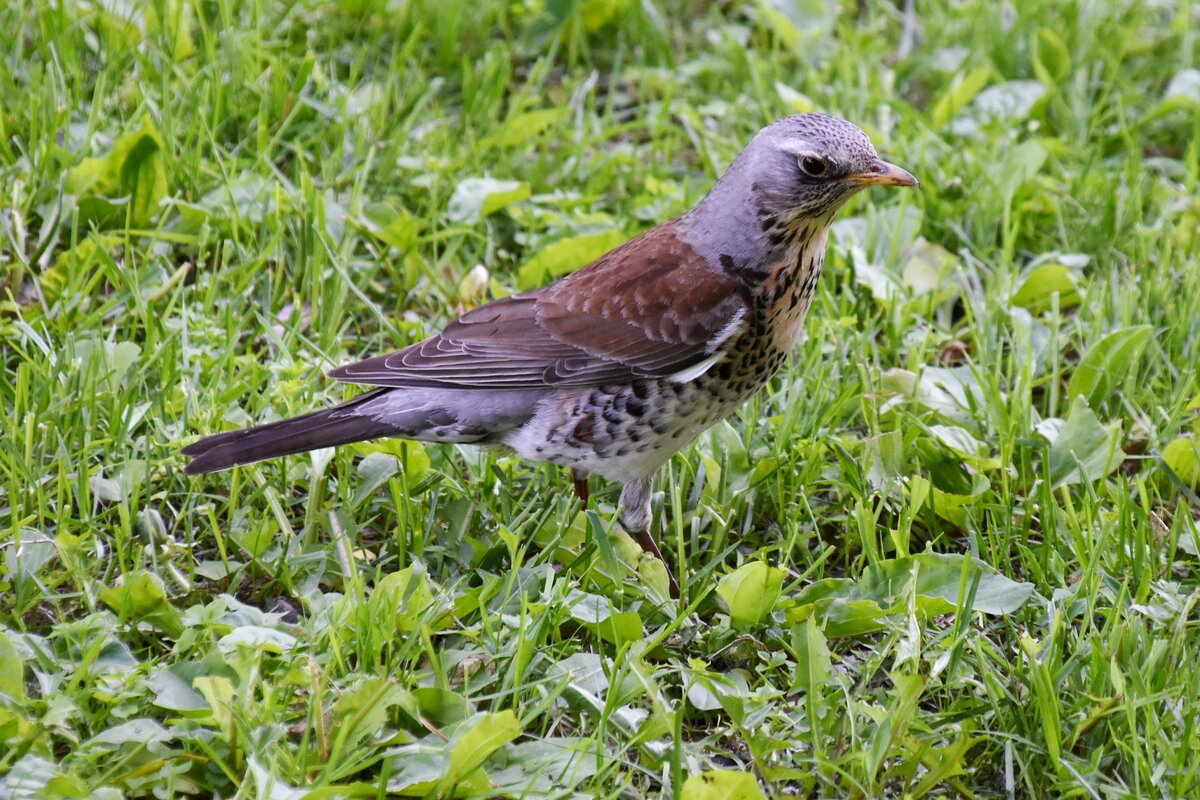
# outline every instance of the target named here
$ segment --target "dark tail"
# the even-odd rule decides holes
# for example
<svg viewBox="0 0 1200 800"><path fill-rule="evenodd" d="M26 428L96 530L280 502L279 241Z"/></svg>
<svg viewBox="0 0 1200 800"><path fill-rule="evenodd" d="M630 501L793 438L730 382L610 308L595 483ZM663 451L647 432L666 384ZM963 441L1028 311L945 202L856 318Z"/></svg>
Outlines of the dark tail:
<svg viewBox="0 0 1200 800"><path fill-rule="evenodd" d="M364 401L377 395L380 391L372 391L336 407L264 425L208 436L184 447L182 453L193 458L183 469L187 475L225 470L234 466L383 436L393 431L392 427L371 417L355 415L353 409Z"/></svg>

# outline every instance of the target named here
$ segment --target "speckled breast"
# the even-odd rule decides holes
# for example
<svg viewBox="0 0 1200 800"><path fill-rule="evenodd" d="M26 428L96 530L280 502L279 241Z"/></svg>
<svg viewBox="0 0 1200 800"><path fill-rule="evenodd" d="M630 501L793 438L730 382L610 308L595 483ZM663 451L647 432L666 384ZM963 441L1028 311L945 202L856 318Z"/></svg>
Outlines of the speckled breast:
<svg viewBox="0 0 1200 800"><path fill-rule="evenodd" d="M820 257L805 263L801 258L767 276L754 291L753 312L747 329L730 345L726 356L693 381L648 380L576 390L552 403L557 412L523 431L522 441L509 443L527 457L549 461L618 480L650 475L672 455L713 424L728 415L763 386L782 365L795 344L821 268Z"/></svg>

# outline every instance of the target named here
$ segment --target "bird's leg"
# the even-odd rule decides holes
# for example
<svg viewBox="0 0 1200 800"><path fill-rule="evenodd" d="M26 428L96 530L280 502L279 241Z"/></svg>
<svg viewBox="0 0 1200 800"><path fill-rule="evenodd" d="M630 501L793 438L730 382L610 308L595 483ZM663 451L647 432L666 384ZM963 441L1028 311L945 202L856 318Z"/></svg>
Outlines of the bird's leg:
<svg viewBox="0 0 1200 800"><path fill-rule="evenodd" d="M650 531L652 519L651 505L652 489L652 478L644 478L625 483L620 498L620 523L638 542L640 546L663 562L668 578L671 597L677 599L680 595L680 588L674 574L662 554Z"/></svg>
<svg viewBox="0 0 1200 800"><path fill-rule="evenodd" d="M575 469L571 469L572 476L575 494L581 502L583 507L586 509L590 496L589 492L588 475L577 471Z"/></svg>

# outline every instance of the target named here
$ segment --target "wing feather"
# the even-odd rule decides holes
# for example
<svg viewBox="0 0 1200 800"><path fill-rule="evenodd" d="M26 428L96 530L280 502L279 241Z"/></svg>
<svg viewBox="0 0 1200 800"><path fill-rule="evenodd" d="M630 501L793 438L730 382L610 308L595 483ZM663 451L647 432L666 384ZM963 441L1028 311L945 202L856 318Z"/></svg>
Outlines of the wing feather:
<svg viewBox="0 0 1200 800"><path fill-rule="evenodd" d="M745 327L749 301L747 288L735 278L717 270L675 235L673 221L635 238L585 268L541 289L505 298L468 312L436 335L405 349L337 368L329 375L341 381L387 387L520 388L587 386L700 373L712 365L713 357Z"/></svg>

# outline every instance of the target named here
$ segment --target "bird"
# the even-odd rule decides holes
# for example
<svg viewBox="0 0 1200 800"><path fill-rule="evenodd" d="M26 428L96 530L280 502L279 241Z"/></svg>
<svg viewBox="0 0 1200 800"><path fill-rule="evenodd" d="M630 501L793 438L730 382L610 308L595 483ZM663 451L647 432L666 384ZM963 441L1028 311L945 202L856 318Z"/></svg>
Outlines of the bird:
<svg viewBox="0 0 1200 800"><path fill-rule="evenodd" d="M577 271L540 288L500 298L467 311L435 335L399 350L332 369L328 378L373 388L341 404L285 420L207 436L183 447L186 474L208 473L272 458L382 437L502 447L528 460L554 463L570 469L578 499L588 504L588 477L595 474L621 485L617 519L647 552L664 559L651 533L653 478L669 458L752 396L779 369L796 345L824 262L831 223L839 209L856 193L870 186L918 187L913 174L880 158L866 133L849 121L819 112L782 117L759 131L695 207L632 238ZM671 595L679 596L679 582L668 568Z"/></svg>

